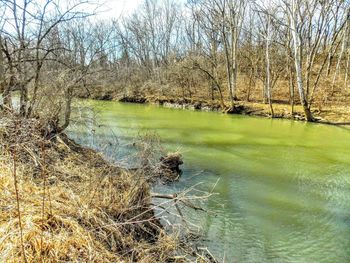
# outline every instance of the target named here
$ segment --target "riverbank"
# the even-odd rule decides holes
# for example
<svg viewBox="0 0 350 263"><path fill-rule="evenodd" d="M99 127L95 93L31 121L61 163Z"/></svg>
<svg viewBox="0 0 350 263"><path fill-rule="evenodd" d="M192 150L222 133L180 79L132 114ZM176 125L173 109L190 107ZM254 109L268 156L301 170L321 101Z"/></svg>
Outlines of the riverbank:
<svg viewBox="0 0 350 263"><path fill-rule="evenodd" d="M271 111L269 105L259 102L236 101L235 106L234 107L230 107L228 102L225 102L225 106L221 105L219 100L210 101L197 98L172 98L165 96L123 96L112 94L96 95L98 94L90 94L90 96L78 96L81 98L89 98L98 100L113 101L144 104L148 103L153 104L161 105L165 107L174 108L194 110L222 112L228 114L236 114L247 115L271 118ZM324 105L312 108L312 112L317 122L336 125L350 125L350 107L342 102L335 105ZM282 101L273 103L274 118L278 118L302 121L306 121L303 110L302 105L294 105L292 110L292 106Z"/></svg>
<svg viewBox="0 0 350 263"><path fill-rule="evenodd" d="M8 115L0 118L0 184L1 188L0 195L0 237L0 258L7 262L60 262L64 261L75 262L159 262L174 261L182 258L178 253L180 248L178 236L165 233L152 207L151 194L152 179L141 169L130 171L115 166L105 161L102 155L90 149L80 146L63 134L49 140L45 138L43 124L38 119L24 119Z"/></svg>

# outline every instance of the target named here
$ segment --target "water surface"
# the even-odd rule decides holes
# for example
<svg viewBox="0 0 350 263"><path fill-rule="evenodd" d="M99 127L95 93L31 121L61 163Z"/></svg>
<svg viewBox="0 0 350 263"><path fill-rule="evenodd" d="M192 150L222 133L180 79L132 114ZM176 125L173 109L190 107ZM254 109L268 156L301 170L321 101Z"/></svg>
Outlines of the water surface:
<svg viewBox="0 0 350 263"><path fill-rule="evenodd" d="M88 101L87 105L97 111L97 127L90 120L86 120L86 128L72 129L71 135L82 143L104 150L110 157L121 158L124 153L121 149L126 142L131 142L140 131L155 131L159 135L164 146L170 150L181 149L184 157L184 173L180 182L175 185L161 187L161 191L172 192L202 182L201 189L210 191L218 180L215 190L218 194L209 200L205 208L213 212L209 214L201 213L193 216L197 224L201 226L206 239L203 243L220 259L225 258L225 262L350 262L350 131L345 128L297 122L286 120L275 120L164 108L150 105L142 105L111 102Z"/></svg>

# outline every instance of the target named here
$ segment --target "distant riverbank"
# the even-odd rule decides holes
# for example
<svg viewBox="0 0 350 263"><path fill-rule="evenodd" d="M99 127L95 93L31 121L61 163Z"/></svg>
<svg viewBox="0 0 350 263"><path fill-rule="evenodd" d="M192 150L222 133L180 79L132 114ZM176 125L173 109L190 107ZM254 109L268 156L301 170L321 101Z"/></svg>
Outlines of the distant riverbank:
<svg viewBox="0 0 350 263"><path fill-rule="evenodd" d="M114 101L143 104L148 104L146 103L161 105L165 107L183 109L220 112L228 114L236 114L256 116L271 118L270 105L259 102L236 101L234 107L228 106L228 101L222 106L218 100L209 101L193 98L169 98L165 96L158 97L154 96L135 96L125 95L123 96L111 94L90 94L89 96L85 95L81 95L78 97L106 101ZM312 111L317 122L325 124L340 125L350 125L350 107L345 105L339 105L337 106L326 106L322 108L313 108ZM274 114L274 118L278 118L302 121L306 121L301 105L293 105L293 111L291 105L281 102L277 102L273 104Z"/></svg>

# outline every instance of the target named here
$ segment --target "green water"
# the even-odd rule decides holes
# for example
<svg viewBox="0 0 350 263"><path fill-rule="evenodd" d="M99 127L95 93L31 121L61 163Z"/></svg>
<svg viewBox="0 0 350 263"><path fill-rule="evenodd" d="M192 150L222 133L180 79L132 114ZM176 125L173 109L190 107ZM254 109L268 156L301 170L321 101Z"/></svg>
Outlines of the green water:
<svg viewBox="0 0 350 263"><path fill-rule="evenodd" d="M204 205L211 213L197 213L191 217L202 229L205 238L202 244L208 247L218 258L227 262L350 262L350 131L346 128L303 123L286 120L275 120L164 108L157 106L88 101L85 106L91 107L97 111L97 121L100 126L93 126L92 121L86 121L85 128L73 129L72 136L81 142L100 149L112 158L121 158L125 153L121 149L141 131L157 131L164 146L169 150L180 149L184 157L184 173L179 183L171 186L161 186L159 190L171 192L202 182L201 189L209 191L218 180L215 190L218 194L214 196ZM88 116L93 117L92 111Z"/></svg>

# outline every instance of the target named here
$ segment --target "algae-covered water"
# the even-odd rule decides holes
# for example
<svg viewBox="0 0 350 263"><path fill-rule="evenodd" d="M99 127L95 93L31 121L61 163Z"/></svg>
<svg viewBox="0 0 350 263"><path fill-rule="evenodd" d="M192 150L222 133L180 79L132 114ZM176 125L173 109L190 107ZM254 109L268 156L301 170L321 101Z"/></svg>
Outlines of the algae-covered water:
<svg viewBox="0 0 350 263"><path fill-rule="evenodd" d="M112 158L119 158L124 154L122 148L140 132L155 131L166 149L171 150L181 149L185 164L183 168L184 172L179 183L169 186L162 186L158 191L174 192L201 182L200 189L210 191L217 181L214 192L218 192L204 206L210 213L197 212L191 216L202 228L205 239L202 243L210 249L217 258L229 262L350 262L350 130L345 128L297 122L286 120L274 120L214 113L171 109L154 106L109 102L87 101L84 105L95 110L96 116L91 112L86 115L92 119L83 119L86 125L71 128L71 135L80 142L103 150ZM93 125L93 118L98 125Z"/></svg>

